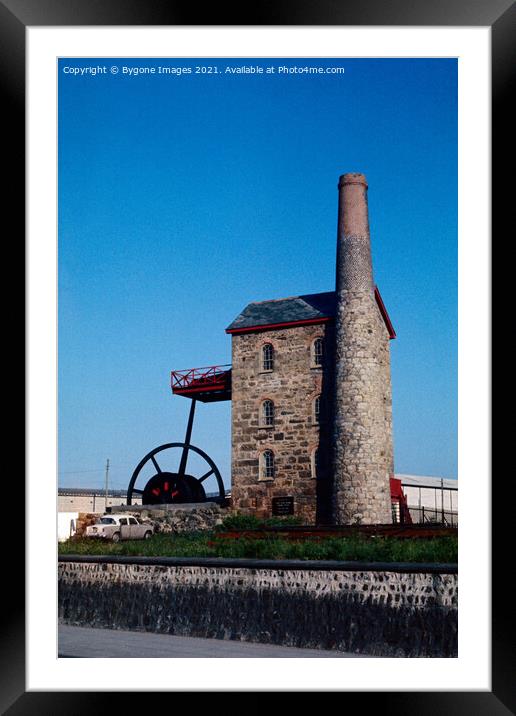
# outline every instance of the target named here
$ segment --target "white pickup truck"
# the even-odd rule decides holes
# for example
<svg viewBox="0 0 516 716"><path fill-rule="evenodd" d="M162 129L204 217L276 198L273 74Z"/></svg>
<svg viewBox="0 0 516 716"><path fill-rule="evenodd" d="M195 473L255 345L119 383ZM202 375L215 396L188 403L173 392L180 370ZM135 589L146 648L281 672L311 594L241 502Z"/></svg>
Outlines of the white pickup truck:
<svg viewBox="0 0 516 716"><path fill-rule="evenodd" d="M154 534L154 529L152 525L140 522L137 518L123 514L109 514L99 518L95 524L87 527L85 536L89 538L97 538L111 540L116 543L122 539L149 539Z"/></svg>

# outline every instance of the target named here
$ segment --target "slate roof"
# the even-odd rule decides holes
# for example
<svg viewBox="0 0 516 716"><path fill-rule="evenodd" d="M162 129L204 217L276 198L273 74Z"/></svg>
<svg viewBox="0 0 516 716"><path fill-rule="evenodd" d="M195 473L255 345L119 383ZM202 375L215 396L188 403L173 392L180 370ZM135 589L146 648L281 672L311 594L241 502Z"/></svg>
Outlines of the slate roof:
<svg viewBox="0 0 516 716"><path fill-rule="evenodd" d="M318 319L331 318L335 315L336 297L336 292L329 292L298 296L281 299L249 303L246 307L227 328L228 332L236 329L240 329Z"/></svg>
<svg viewBox="0 0 516 716"><path fill-rule="evenodd" d="M244 309L226 329L227 333L250 331L269 326L273 327L304 322L321 322L328 321L334 318L336 310L336 291L326 292L250 303ZM375 297L391 338L397 336L395 332L377 288L375 288Z"/></svg>

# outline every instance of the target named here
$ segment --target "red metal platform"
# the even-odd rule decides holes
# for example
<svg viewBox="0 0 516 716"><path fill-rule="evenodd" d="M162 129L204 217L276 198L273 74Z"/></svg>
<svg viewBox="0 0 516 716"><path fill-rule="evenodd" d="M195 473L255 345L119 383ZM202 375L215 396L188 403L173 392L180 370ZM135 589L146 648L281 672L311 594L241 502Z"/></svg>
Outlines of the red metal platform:
<svg viewBox="0 0 516 716"><path fill-rule="evenodd" d="M398 505L398 518L401 524L408 525L412 525L412 518L408 506L407 499L402 489L401 479L391 477L390 481L391 503Z"/></svg>
<svg viewBox="0 0 516 716"><path fill-rule="evenodd" d="M171 374L171 387L174 394L180 395L205 402L211 402L231 400L231 366L228 364L172 371Z"/></svg>

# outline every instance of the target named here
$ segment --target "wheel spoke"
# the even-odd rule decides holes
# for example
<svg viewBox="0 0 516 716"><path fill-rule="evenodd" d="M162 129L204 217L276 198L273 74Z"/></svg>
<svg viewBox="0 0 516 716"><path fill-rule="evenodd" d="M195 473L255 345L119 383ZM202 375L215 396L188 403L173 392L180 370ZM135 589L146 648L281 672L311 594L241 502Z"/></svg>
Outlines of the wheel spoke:
<svg viewBox="0 0 516 716"><path fill-rule="evenodd" d="M195 412L196 403L196 399L192 399L187 428L185 438L184 445L179 468L178 473L182 478L186 471L186 466L188 458L188 452L190 447L191 437Z"/></svg>
<svg viewBox="0 0 516 716"><path fill-rule="evenodd" d="M188 456L189 448L189 444L185 444L182 452L180 464L178 471L178 476L183 477L185 473Z"/></svg>
<svg viewBox="0 0 516 716"><path fill-rule="evenodd" d="M151 461L153 462L154 466L158 473L161 473L162 471L156 460L154 456L151 456Z"/></svg>
<svg viewBox="0 0 516 716"><path fill-rule="evenodd" d="M212 468L207 472L200 478L198 480L199 483L201 483L211 475L214 473L214 469Z"/></svg>

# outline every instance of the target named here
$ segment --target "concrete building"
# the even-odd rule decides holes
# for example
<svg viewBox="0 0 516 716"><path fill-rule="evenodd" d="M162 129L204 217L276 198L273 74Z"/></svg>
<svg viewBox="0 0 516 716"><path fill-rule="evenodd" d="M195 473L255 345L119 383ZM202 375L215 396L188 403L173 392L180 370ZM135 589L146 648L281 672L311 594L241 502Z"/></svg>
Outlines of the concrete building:
<svg viewBox="0 0 516 716"><path fill-rule="evenodd" d="M107 507L117 506L122 504L126 504L126 490L108 490L107 502L105 491L100 489L88 488L59 487L58 492L58 512L95 513L104 513ZM141 498L135 497L133 501L136 504L141 504Z"/></svg>
<svg viewBox="0 0 516 716"><path fill-rule="evenodd" d="M367 184L363 174L346 174L340 178L337 247L337 278L335 291L253 303L249 304L226 330L232 337L232 500L234 509L266 517L275 514L296 514L306 523L333 522L337 524L392 522L390 479L393 475L393 462L389 341L396 336L378 290L373 281L367 203Z"/></svg>
<svg viewBox="0 0 516 716"><path fill-rule="evenodd" d="M57 517L57 527L58 541L63 542L74 536L77 530L77 525L79 517L79 512L59 511Z"/></svg>

